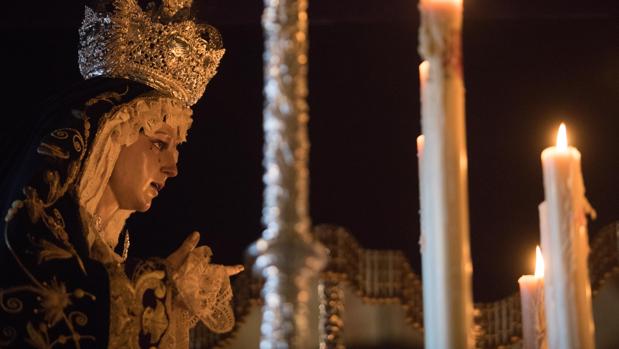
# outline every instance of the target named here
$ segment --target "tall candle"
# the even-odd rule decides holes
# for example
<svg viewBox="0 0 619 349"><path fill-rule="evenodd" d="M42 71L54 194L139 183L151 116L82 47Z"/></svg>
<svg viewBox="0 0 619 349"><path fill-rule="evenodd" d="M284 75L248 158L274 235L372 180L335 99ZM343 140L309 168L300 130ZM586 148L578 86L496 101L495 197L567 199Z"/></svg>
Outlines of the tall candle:
<svg viewBox="0 0 619 349"><path fill-rule="evenodd" d="M420 73L421 81L421 121L424 138L423 152L420 162L421 243L424 304L424 335L426 348L473 348L475 344L473 326L473 310L471 280L472 266L470 255L467 177L467 162L464 105L464 89L460 50L462 18L462 0L422 0L419 6L421 14L421 24L419 32L419 53L427 63L422 64Z"/></svg>
<svg viewBox="0 0 619 349"><path fill-rule="evenodd" d="M543 258L539 246L536 246L536 263L534 275L523 275L518 280L520 291L522 311L523 339L523 349L547 349L546 334L546 322L545 322L543 289L544 281L544 267Z"/></svg>
<svg viewBox="0 0 619 349"><path fill-rule="evenodd" d="M545 304L547 323L548 344L550 349L594 349L594 327L591 302L591 292L587 262L589 251L586 214L596 215L585 197L585 191L581 168L581 154L576 148L568 146L565 125L562 124L559 129L556 146L545 149L541 156L544 180L545 201L540 205L540 223L542 248L546 264L545 285Z"/></svg>

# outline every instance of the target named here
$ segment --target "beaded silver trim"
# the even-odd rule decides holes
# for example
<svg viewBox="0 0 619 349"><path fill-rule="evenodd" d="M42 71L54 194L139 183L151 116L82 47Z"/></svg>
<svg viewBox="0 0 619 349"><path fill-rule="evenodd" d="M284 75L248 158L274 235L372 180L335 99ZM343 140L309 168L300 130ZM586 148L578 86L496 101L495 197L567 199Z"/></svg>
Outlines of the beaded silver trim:
<svg viewBox="0 0 619 349"><path fill-rule="evenodd" d="M162 10L154 14L144 12L135 0L115 0L113 12L99 12L85 6L85 14L80 30L79 66L82 76L86 79L100 76L125 78L143 83L161 92L184 101L188 105L194 105L202 95L208 83L216 73L219 62L224 53L221 37L218 31L212 26L198 24L189 19L176 21L165 17L176 18L177 12L192 4L189 0L163 1Z"/></svg>

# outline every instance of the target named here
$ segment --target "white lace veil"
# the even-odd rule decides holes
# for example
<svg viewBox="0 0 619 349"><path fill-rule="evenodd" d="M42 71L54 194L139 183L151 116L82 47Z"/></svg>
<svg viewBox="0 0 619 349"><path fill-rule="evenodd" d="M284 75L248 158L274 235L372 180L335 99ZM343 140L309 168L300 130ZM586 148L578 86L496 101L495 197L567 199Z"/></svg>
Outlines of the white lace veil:
<svg viewBox="0 0 619 349"><path fill-rule="evenodd" d="M185 141L188 130L192 122L192 110L174 98L159 96L142 96L114 108L101 118L90 150L85 161L83 171L77 189L80 211L86 232L86 239L90 247L95 239L95 232L88 228L106 186L111 175L122 146L129 145L136 141L141 130L147 135L152 136L164 123L175 129L180 142ZM126 220L134 211L128 210L117 210L103 228L113 236L117 236L123 228Z"/></svg>

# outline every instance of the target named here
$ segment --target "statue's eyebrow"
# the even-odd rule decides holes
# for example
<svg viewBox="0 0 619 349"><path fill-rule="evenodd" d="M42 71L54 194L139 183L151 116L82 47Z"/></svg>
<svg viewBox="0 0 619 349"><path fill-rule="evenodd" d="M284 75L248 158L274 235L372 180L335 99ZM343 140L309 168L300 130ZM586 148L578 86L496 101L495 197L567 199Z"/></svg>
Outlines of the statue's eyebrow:
<svg viewBox="0 0 619 349"><path fill-rule="evenodd" d="M161 135L165 136L169 138L173 138L173 136L169 133L171 132L164 131L160 129L154 132L156 133L154 134Z"/></svg>
<svg viewBox="0 0 619 349"><path fill-rule="evenodd" d="M179 147L178 146L181 142L179 139L179 137L175 137L172 133L174 132L172 131L166 131L162 129L158 129L154 134L156 135L165 137L165 141L170 144L171 144L175 147Z"/></svg>

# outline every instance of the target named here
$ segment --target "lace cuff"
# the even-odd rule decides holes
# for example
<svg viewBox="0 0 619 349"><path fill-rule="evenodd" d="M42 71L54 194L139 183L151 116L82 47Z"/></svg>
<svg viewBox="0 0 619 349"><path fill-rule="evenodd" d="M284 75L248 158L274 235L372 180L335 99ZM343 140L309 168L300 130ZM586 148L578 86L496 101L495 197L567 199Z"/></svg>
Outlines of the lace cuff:
<svg viewBox="0 0 619 349"><path fill-rule="evenodd" d="M234 314L231 306L232 292L228 275L223 265L210 264L212 253L209 247L203 245L193 250L189 255L186 261L173 278L179 293L179 297L186 307L188 311L185 317L190 326L194 326L198 320L202 321L210 330L216 333L221 333L230 331L234 325Z"/></svg>

